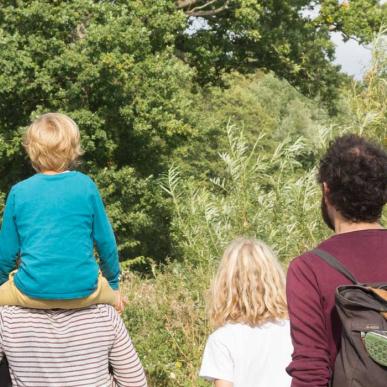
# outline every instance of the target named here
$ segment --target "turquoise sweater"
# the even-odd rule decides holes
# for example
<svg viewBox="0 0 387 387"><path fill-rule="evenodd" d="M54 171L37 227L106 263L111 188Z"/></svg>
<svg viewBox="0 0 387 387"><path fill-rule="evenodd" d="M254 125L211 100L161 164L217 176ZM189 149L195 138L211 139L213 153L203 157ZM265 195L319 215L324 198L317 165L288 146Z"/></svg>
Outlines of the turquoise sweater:
<svg viewBox="0 0 387 387"><path fill-rule="evenodd" d="M0 285L6 281L10 272L16 268L16 261L20 256L20 265L14 278L15 284L21 292L33 298L46 299L74 299L88 296L96 289L99 269L93 251L95 242L99 255L101 271L113 289L118 289L120 271L116 243L112 228L105 212L104 206L96 186L90 178L80 172L72 171L54 175L37 174L15 185L11 190L7 199L0 236Z"/></svg>

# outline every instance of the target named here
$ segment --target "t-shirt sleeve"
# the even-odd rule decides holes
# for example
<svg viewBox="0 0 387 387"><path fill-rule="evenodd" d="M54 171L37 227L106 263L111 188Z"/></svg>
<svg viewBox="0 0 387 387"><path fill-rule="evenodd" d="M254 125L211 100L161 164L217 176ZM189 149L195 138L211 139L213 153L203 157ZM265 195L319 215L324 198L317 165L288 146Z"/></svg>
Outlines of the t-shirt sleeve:
<svg viewBox="0 0 387 387"><path fill-rule="evenodd" d="M326 324L320 292L317 283L316 274L307 263L299 259L297 259L290 264L287 276L287 296L292 339L294 350L292 357L292 361L286 371L292 376L292 387L324 387L328 386L330 375L330 369L328 339L326 329Z"/></svg>
<svg viewBox="0 0 387 387"><path fill-rule="evenodd" d="M211 381L218 379L228 381L234 383L234 363L229 348L219 335L214 336L214 334L209 336L204 352L199 376Z"/></svg>
<svg viewBox="0 0 387 387"><path fill-rule="evenodd" d="M116 242L113 230L109 220L107 216L103 202L98 190L93 182L91 195L93 210L93 236L100 258L100 266L103 274L108 281L111 287L115 290L117 290L119 286L119 281L120 271L118 253Z"/></svg>

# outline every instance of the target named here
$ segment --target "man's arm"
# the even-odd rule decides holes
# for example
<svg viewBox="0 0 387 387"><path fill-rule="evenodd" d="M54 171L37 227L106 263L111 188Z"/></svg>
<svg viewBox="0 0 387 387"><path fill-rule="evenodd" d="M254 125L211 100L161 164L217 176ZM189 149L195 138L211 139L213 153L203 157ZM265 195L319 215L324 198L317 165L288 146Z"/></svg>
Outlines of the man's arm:
<svg viewBox="0 0 387 387"><path fill-rule="evenodd" d="M112 314L111 316L113 325L115 332L115 337L114 342L109 354L109 363L111 366L113 371L114 379L118 387L147 387L147 383L144 371L140 361L123 322L116 312L112 310Z"/></svg>
<svg viewBox="0 0 387 387"><path fill-rule="evenodd" d="M7 281L9 273L16 268L16 260L20 250L20 246L19 237L15 221L15 199L13 190L11 190L8 196L4 211L2 225L0 235L0 285Z"/></svg>
<svg viewBox="0 0 387 387"><path fill-rule="evenodd" d="M292 387L324 387L328 386L331 370L330 372L329 352L326 323L320 293L317 282L316 274L307 263L301 259L297 259L290 264L287 276L287 296L292 339L294 350L292 357L292 361L286 370L292 378Z"/></svg>

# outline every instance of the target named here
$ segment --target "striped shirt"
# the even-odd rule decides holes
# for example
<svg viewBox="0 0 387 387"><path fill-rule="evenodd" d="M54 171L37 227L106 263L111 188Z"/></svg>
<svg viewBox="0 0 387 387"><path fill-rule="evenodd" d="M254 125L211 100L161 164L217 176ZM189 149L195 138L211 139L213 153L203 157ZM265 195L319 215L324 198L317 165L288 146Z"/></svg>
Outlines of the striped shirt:
<svg viewBox="0 0 387 387"><path fill-rule="evenodd" d="M111 305L95 305L84 309L70 310L43 310L29 309L13 306L0 307L0 361L5 354L8 360L13 387L146 387L147 383L142 366L122 320Z"/></svg>

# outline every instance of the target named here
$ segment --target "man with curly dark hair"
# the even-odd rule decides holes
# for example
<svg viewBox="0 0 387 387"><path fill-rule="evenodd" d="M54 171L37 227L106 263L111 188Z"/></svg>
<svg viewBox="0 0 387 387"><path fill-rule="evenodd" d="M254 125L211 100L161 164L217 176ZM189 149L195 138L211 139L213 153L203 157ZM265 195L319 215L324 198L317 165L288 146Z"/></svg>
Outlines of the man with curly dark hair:
<svg viewBox="0 0 387 387"><path fill-rule="evenodd" d="M380 223L383 206L387 201L387 153L380 147L352 133L338 138L331 143L319 166L318 181L322 189L322 216L327 226L336 233L317 247L336 257L360 281L365 283L386 281L387 275L387 232ZM351 284L348 279L333 269L319 257L310 251L293 260L289 267L287 278L287 294L292 337L294 348L293 359L287 370L292 377L292 387L325 387L329 384L340 344L341 326L335 307L335 290L338 285Z"/></svg>

